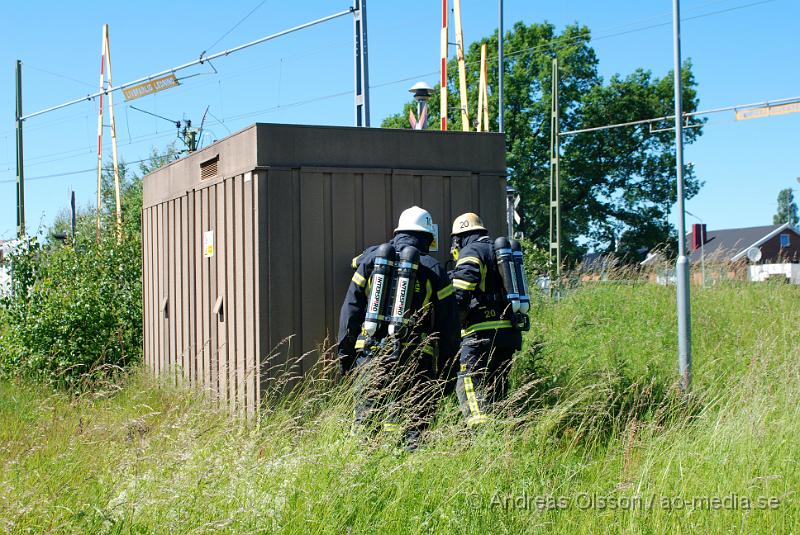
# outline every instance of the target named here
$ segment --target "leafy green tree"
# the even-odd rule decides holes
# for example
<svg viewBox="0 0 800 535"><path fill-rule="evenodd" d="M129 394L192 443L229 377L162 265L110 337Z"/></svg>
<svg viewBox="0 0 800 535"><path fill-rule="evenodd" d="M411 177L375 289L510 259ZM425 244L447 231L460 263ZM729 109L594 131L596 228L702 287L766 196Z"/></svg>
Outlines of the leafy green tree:
<svg viewBox="0 0 800 535"><path fill-rule="evenodd" d="M175 150L172 145L162 152L155 151L140 165L138 175L124 165L120 166L123 219L122 240L117 241L112 169L107 164L104 169L101 194L104 200L101 222L101 241L96 243L96 212L94 206L86 206L79 211L75 244L69 239L64 245L52 239L42 247L34 237L20 247L19 252L10 258L14 276L11 296L0 299L0 310L5 324L0 333L0 375L21 376L72 389L82 389L141 359L142 338L141 281L141 239L142 175L174 158ZM63 212L53 224L50 231L63 232L69 230L69 215Z"/></svg>
<svg viewBox="0 0 800 535"><path fill-rule="evenodd" d="M778 203L777 213L773 216L773 224L779 224L788 223L792 226L796 226L798 223L798 206L794 201L794 197L792 189L788 188L780 191L777 199Z"/></svg>
<svg viewBox="0 0 800 535"><path fill-rule="evenodd" d="M504 96L507 161L510 182L521 194L522 229L533 242L546 249L549 239L549 190L552 60L558 58L560 69L559 101L562 131L671 115L673 107L672 72L660 78L641 68L626 76L615 75L606 83L597 72L598 59L590 44L590 32L585 26L569 25L559 34L551 23L525 25L519 21L505 36ZM668 218L672 206L676 201L674 131L659 131L672 125L669 121L652 126L644 125L561 137L561 189L563 246L568 257L575 261L587 247L633 253L675 239L676 233ZM494 90L497 86L497 33L470 45L466 57L471 120L476 118L481 43L487 43L488 53L490 130L497 130L497 102ZM448 69L448 123L451 130L461 130L456 60L451 60ZM697 110L696 83L688 60L682 68L684 109L687 113ZM407 116L412 103L405 104L403 112L384 119L383 127L409 128ZM695 195L701 185L689 167L685 173L687 199ZM692 128L685 130L685 143L691 143L701 135L701 120L691 119ZM430 101L432 129L440 118L438 85Z"/></svg>

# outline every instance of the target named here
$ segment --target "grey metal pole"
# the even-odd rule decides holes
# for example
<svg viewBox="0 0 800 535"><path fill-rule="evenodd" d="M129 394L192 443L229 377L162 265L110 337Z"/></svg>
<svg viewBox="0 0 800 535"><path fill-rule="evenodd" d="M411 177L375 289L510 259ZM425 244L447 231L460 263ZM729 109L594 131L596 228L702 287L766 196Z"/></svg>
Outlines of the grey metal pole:
<svg viewBox="0 0 800 535"><path fill-rule="evenodd" d="M367 18L367 0L359 0L360 4L362 37L362 64L363 96L364 122L366 127L370 127L370 112L369 89L368 47Z"/></svg>
<svg viewBox="0 0 800 535"><path fill-rule="evenodd" d="M356 0L353 11L354 19L354 38L355 86L355 102L356 126L370 127L369 102L368 50L366 0Z"/></svg>
<svg viewBox="0 0 800 535"><path fill-rule="evenodd" d="M504 95L503 91L504 85L504 41L503 10L503 0L499 0L498 42L498 131L504 134Z"/></svg>
<svg viewBox="0 0 800 535"><path fill-rule="evenodd" d="M685 393L690 389L692 374L691 341L691 321L689 271L689 266L685 248L685 220L683 166L683 145L682 140L683 124L681 67L680 20L680 0L673 0L673 30L674 64L675 120L678 225L678 257L676 265L677 295L678 345L680 387Z"/></svg>
<svg viewBox="0 0 800 535"><path fill-rule="evenodd" d="M25 204L24 181L23 133L22 91L22 62L17 59L15 73L16 82L15 86L16 96L16 164L17 186L17 234L19 239L23 238L26 232L25 227Z"/></svg>
<svg viewBox="0 0 800 535"><path fill-rule="evenodd" d="M76 233L76 201L75 192L74 189L71 193L70 203L71 217L71 235L73 247L75 245Z"/></svg>

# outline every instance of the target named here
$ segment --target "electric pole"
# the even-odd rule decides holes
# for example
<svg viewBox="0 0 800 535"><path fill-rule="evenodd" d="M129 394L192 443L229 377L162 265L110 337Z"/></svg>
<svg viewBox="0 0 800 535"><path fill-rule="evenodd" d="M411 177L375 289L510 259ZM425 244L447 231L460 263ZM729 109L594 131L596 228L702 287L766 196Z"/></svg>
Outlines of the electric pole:
<svg viewBox="0 0 800 535"><path fill-rule="evenodd" d="M550 189L549 216L550 235L549 244L550 282L552 291L554 279L556 284L560 286L561 266L560 208L560 178L559 161L560 155L559 124L560 120L559 105L559 70L557 58L553 58L552 63L551 115L550 154Z"/></svg>
<svg viewBox="0 0 800 535"><path fill-rule="evenodd" d="M500 133L504 133L504 97L503 93L504 79L504 38L503 34L504 30L503 23L503 0L499 0L498 45L498 130Z"/></svg>
<svg viewBox="0 0 800 535"><path fill-rule="evenodd" d="M354 52L355 68L355 104L356 126L370 127L369 96L368 55L367 32L367 21L366 0L356 0L353 10L354 20L355 48Z"/></svg>
<svg viewBox="0 0 800 535"><path fill-rule="evenodd" d="M75 247L76 243L76 203L75 190L71 191L70 204L70 218L71 236L73 247Z"/></svg>
<svg viewBox="0 0 800 535"><path fill-rule="evenodd" d="M16 90L16 158L17 192L17 235L20 240L25 237L25 212L24 173L23 140L22 83L22 61L16 60L16 82L15 86Z"/></svg>
<svg viewBox="0 0 800 535"><path fill-rule="evenodd" d="M678 341L680 387L684 393L690 389L692 374L689 266L685 248L685 222L682 131L683 127L681 61L680 24L680 0L673 0L673 37L674 59L674 88L676 159L678 228L678 257L676 265L677 299Z"/></svg>

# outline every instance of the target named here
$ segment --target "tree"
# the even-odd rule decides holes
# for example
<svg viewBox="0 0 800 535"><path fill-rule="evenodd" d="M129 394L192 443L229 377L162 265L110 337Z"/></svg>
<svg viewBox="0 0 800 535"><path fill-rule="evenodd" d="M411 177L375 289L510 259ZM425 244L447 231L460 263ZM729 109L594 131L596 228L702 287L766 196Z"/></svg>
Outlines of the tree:
<svg viewBox="0 0 800 535"><path fill-rule="evenodd" d="M0 375L27 377L74 389L81 389L107 379L121 368L140 360L142 347L141 238L142 175L174 159L176 151L173 145L162 152L153 150L150 157L140 165L138 175L128 166L120 165L123 229L121 240L117 240L112 168L108 164L103 169L101 194L104 200L101 216L102 234L98 244L95 233L96 209L91 203L80 210L77 219L76 243L51 241L41 248L33 236L11 258L14 275L14 291L11 296L0 298L0 312L6 322L0 332ZM69 217L63 214L57 218L50 231L62 231L69 228Z"/></svg>
<svg viewBox="0 0 800 535"><path fill-rule="evenodd" d="M153 147L149 156L138 164L138 172L122 160L119 165L123 228L123 235L139 239L141 230L142 194L142 182L144 175L176 159L180 153L173 143L168 145L162 150ZM101 194L102 206L101 217L102 233L114 232L116 222L115 213L114 184L113 166L109 161L103 165ZM76 227L76 239L79 244L96 239L96 205L92 204L77 208ZM50 228L53 233L59 232L70 233L70 215L68 209L63 209L56 217Z"/></svg>
<svg viewBox="0 0 800 535"><path fill-rule="evenodd" d="M505 119L507 162L510 182L521 194L522 231L538 245L547 247L549 239L549 165L552 58L558 58L560 69L559 101L562 131L671 115L673 108L672 72L660 78L641 68L627 76L614 75L606 84L597 71L598 59L590 45L590 32L585 26L569 25L559 35L551 23L525 25L519 21L505 36ZM586 248L634 253L676 239L676 232L668 218L676 197L674 131L651 131L649 124L562 137L561 180L562 238L565 254L573 260L578 259ZM497 86L497 32L492 36L471 44L466 56L468 89L471 106L476 107L477 99L481 43L488 44L490 130L497 130L497 102L494 90ZM682 68L684 111L688 113L697 110L696 84L688 60ZM457 74L448 79L449 102L448 123L453 130L461 130ZM408 103L401 114L388 117L383 123L384 127L409 128L407 115L412 103ZM687 199L693 197L702 185L688 167L685 173ZM440 115L438 85L429 103L431 110L430 124L436 125ZM685 143L691 143L701 135L701 120L691 119L692 128L685 131ZM668 121L653 126L652 130L662 130L672 125ZM452 60L447 72L456 73L456 62Z"/></svg>
<svg viewBox="0 0 800 535"><path fill-rule="evenodd" d="M777 213L773 216L773 224L779 224L788 223L792 226L796 226L798 223L798 206L794 201L794 197L792 189L788 188L780 191L777 199L778 203Z"/></svg>

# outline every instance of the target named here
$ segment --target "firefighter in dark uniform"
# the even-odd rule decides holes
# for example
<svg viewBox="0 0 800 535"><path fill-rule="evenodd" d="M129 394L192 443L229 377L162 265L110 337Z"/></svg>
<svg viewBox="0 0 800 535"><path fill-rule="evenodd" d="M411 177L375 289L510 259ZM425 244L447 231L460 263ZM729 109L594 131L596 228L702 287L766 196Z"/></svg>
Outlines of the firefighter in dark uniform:
<svg viewBox="0 0 800 535"><path fill-rule="evenodd" d="M370 247L353 260L354 273L341 309L338 342L339 363L342 373L356 370L354 428L359 431L394 430L403 431L406 449L416 449L422 431L429 421L440 390L435 380L446 366L453 367L458 349L458 319L453 287L445 270L429 253L434 234L432 219L428 212L416 206L402 212L392 240L388 244ZM373 277L378 268L393 264L398 270L402 265L402 257L411 251L418 256L413 293L408 299L412 314L409 324L392 334L385 314L368 329L368 299L373 299ZM393 287L385 279L380 282L389 293L398 285L395 277ZM391 259L381 257L388 245L392 251ZM389 307L396 296L388 295Z"/></svg>
<svg viewBox="0 0 800 535"><path fill-rule="evenodd" d="M461 333L460 366L455 390L468 427L473 427L487 421L487 411L493 402L506 397L508 374L514 352L521 349L521 333L515 326L514 316L506 298L502 279L497 266L492 242L479 216L473 213L464 213L453 222L451 254L456 264L451 274L461 321Z"/></svg>

